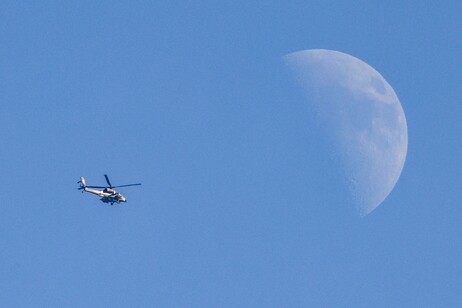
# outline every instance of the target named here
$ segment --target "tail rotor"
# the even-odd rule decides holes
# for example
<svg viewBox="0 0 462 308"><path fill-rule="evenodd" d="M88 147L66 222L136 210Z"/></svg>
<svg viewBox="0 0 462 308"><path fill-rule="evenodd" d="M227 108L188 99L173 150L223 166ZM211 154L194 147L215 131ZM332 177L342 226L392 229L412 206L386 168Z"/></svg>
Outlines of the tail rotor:
<svg viewBox="0 0 462 308"><path fill-rule="evenodd" d="M78 190L82 190L82 194L87 185L86 186L86 182L84 178L82 177L80 177L80 181L76 182L81 185L80 186L78 189Z"/></svg>

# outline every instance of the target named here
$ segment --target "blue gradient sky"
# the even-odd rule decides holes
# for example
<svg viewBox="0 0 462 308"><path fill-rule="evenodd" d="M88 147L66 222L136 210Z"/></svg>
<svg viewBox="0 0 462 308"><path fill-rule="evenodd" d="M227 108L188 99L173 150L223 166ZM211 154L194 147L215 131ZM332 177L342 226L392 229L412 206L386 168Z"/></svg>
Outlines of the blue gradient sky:
<svg viewBox="0 0 462 308"><path fill-rule="evenodd" d="M461 304L462 209L460 204L462 187L461 102L462 7L460 2L369 1L234 1L189 3L185 1L124 1L114 2L3 1L0 7L0 285L0 305L7 307L294 307L454 307ZM336 189L335 171L325 158L324 142L314 131L311 119L280 58L290 52L312 48L332 49L354 55L378 70L393 87L405 110L409 132L408 157L399 182L385 202L365 219L350 216L343 204L344 194ZM129 203L112 207L76 190L79 176L85 176L91 185L103 185L106 172L114 184L142 182L144 186L121 189Z"/></svg>

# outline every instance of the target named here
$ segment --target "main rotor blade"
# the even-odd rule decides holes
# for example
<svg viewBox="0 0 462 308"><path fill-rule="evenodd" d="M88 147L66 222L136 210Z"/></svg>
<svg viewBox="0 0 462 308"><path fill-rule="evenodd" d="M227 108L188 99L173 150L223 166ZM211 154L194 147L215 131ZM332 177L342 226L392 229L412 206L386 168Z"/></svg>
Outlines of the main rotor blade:
<svg viewBox="0 0 462 308"><path fill-rule="evenodd" d="M123 187L134 186L138 186L142 184L140 183L136 183L138 184L132 184L122 185L111 187L114 188Z"/></svg>
<svg viewBox="0 0 462 308"><path fill-rule="evenodd" d="M108 176L105 174L104 176L109 186L109 188L113 188L113 187L110 182Z"/></svg>
<svg viewBox="0 0 462 308"><path fill-rule="evenodd" d="M91 188L106 188L108 187L98 186L86 186L84 187Z"/></svg>

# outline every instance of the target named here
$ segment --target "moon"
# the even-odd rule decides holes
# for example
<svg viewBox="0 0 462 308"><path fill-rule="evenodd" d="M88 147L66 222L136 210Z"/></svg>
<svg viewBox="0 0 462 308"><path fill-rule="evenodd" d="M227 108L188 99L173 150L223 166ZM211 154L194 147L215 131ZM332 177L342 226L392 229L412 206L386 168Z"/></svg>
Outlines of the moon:
<svg viewBox="0 0 462 308"><path fill-rule="evenodd" d="M360 216L366 216L381 204L392 191L400 176L405 162L408 144L407 124L404 112L396 93L382 75L369 65L359 59L347 54L332 50L312 49L291 53L283 57L284 62L295 76L298 84L302 89L315 120L326 138L333 146L335 157L339 160L350 200Z"/></svg>

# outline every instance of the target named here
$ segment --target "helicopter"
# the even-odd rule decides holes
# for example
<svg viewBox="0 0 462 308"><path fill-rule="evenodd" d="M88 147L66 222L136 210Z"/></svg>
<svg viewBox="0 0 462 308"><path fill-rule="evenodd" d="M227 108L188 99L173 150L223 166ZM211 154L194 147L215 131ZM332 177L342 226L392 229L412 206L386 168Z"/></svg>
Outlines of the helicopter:
<svg viewBox="0 0 462 308"><path fill-rule="evenodd" d="M108 176L105 174L104 176L106 181L109 186L90 186L86 185L86 181L84 177L80 177L80 181L76 182L81 186L77 189L83 192L88 192L102 197L100 200L105 203L109 203L112 205L115 203L119 204L122 202L127 202L127 199L121 194L114 189L120 187L136 186L141 185L141 183L113 186L109 180ZM94 188L101 188L104 190L99 190Z"/></svg>

